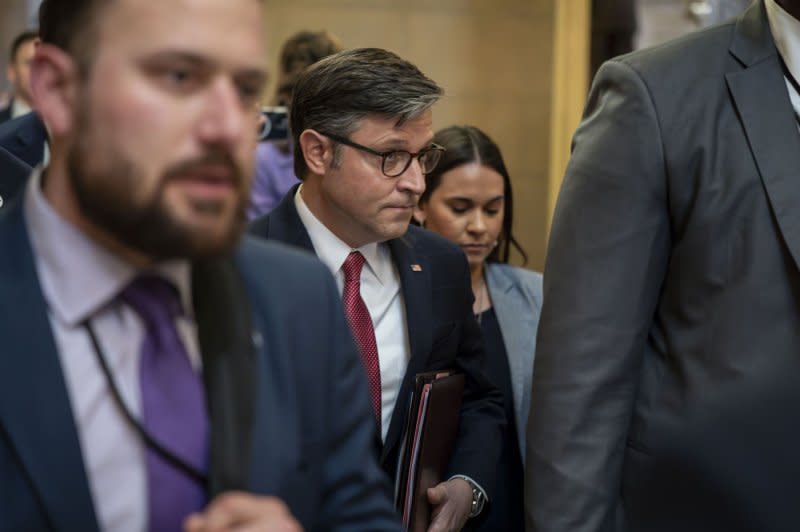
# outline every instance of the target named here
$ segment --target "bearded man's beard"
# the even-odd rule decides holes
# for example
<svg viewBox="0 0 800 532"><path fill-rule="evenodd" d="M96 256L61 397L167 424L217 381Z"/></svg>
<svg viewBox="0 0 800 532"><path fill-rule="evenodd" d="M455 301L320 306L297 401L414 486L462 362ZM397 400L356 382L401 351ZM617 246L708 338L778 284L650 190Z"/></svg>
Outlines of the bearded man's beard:
<svg viewBox="0 0 800 532"><path fill-rule="evenodd" d="M93 142L91 129L85 111L78 115L76 143L68 153L67 168L71 185L82 213L90 221L125 246L136 250L155 261L179 258L193 260L223 255L235 246L246 225L245 211L249 190L242 171L227 151L220 150L212 151L203 157L172 166L162 174L149 197L137 201L137 188L144 184L146 178L136 164L102 142ZM215 231L210 231L179 220L166 202L166 189L170 182L181 176L191 175L193 168L201 168L208 165L222 166L231 174L236 192L236 204L232 212L221 200L194 200L190 204L195 213L210 217L216 216L222 219L215 221ZM100 166L91 164L93 156L103 162Z"/></svg>

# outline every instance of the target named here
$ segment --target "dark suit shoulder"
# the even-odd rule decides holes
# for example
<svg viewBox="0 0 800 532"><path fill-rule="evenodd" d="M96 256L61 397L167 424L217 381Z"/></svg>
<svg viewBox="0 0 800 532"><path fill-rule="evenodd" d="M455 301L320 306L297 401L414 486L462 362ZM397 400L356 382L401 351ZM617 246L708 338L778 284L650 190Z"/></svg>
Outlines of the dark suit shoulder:
<svg viewBox="0 0 800 532"><path fill-rule="evenodd" d="M327 267L314 255L301 249L275 241L269 241L255 237L244 236L236 253L236 263L255 315L270 322L272 326L286 331L294 327L292 323L301 316L306 325L322 337L329 333L333 322L330 311L341 306L333 277Z"/></svg>
<svg viewBox="0 0 800 532"><path fill-rule="evenodd" d="M46 127L37 113L31 112L0 124L0 146L32 167L42 163L47 136Z"/></svg>
<svg viewBox="0 0 800 532"><path fill-rule="evenodd" d="M1 110L0 111L0 123L2 123L6 122L10 120L12 115L12 107L13 106L9 105Z"/></svg>
<svg viewBox="0 0 800 532"><path fill-rule="evenodd" d="M269 214L265 214L258 217L251 221L248 227L247 231L249 234L264 238L268 236L269 232L270 220Z"/></svg>
<svg viewBox="0 0 800 532"><path fill-rule="evenodd" d="M329 271L315 255L305 250L276 241L267 240L248 235L242 238L237 254L238 261L245 274L252 273L259 277L268 277L285 281L290 281L294 279L303 279L306 275L330 277Z"/></svg>
<svg viewBox="0 0 800 532"><path fill-rule="evenodd" d="M27 179L31 172L31 168L22 161L1 147L0 148L0 212L2 212L4 206L8 206L12 200L21 197Z"/></svg>
<svg viewBox="0 0 800 532"><path fill-rule="evenodd" d="M728 52L737 23L733 21L720 25L711 27L707 29L690 33L679 38L651 47L638 50L611 60L622 62L643 74L656 71L667 72L672 71L686 73L686 68L695 65L708 67L707 62L719 63L728 56Z"/></svg>

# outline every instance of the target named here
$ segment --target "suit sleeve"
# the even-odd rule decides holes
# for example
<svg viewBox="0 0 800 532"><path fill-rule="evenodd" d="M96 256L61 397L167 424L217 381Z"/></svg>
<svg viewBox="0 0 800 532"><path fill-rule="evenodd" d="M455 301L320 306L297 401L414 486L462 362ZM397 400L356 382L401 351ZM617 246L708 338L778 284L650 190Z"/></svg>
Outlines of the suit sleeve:
<svg viewBox="0 0 800 532"><path fill-rule="evenodd" d="M575 135L572 154L561 189L551 231L544 277L544 302L539 326L526 449L526 525L528 532L590 532L615 530L624 452L644 351L669 258L670 236L665 164L658 116L645 83L631 67L621 62L608 62L601 68L593 85L584 118Z"/></svg>
<svg viewBox="0 0 800 532"><path fill-rule="evenodd" d="M379 466L376 427L369 401L366 374L345 320L340 299L332 279L328 279L326 297L320 300L327 302L327 314L333 318L329 336L329 374L326 381L328 386L326 419L329 425L325 431L327 452L324 470L324 502L319 521L327 531L355 532L400 531L400 525L391 501L391 488L388 478Z"/></svg>
<svg viewBox="0 0 800 532"><path fill-rule="evenodd" d="M458 264L449 271L461 271L463 289L460 296L463 300L462 331L456 357L456 368L465 374L465 388L459 424L459 432L446 478L452 475L466 475L480 485L491 500L497 464L499 458L506 422L502 394L488 378L485 372L485 351L480 328L473 313L473 298L468 267L464 254L457 256Z"/></svg>

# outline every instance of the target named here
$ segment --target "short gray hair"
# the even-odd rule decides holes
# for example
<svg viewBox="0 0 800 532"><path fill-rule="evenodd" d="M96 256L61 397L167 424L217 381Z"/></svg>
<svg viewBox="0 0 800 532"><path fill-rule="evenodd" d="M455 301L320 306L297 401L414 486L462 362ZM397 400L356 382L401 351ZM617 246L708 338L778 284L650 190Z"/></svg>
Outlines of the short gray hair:
<svg viewBox="0 0 800 532"><path fill-rule="evenodd" d="M324 134L348 136L358 128L360 121L368 115L375 114L387 117L396 117L398 126L426 111L441 98L444 90L426 76L414 65L391 52L377 48L361 48L344 51L327 57L316 63L301 74L294 88L290 119L290 126L294 143L294 169L297 177L303 179L308 171L299 141L301 133L310 128Z"/></svg>

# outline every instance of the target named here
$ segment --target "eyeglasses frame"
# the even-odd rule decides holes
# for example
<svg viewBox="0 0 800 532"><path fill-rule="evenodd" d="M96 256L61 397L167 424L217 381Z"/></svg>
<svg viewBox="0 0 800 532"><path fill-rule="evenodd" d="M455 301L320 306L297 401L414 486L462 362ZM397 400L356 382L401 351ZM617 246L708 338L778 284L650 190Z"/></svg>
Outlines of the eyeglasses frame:
<svg viewBox="0 0 800 532"><path fill-rule="evenodd" d="M385 177L392 178L398 177L406 172L415 158L419 161L419 157L433 151L445 152L446 148L433 142L427 147L415 153L410 152L406 150L395 149L383 152L378 151L355 142L343 136L325 133L319 133L325 136L336 142L373 155L381 157L381 171ZM402 171L394 175L387 174L384 168L387 156L398 152L402 152L410 155L408 161ZM423 171L423 174L427 175L427 173Z"/></svg>

